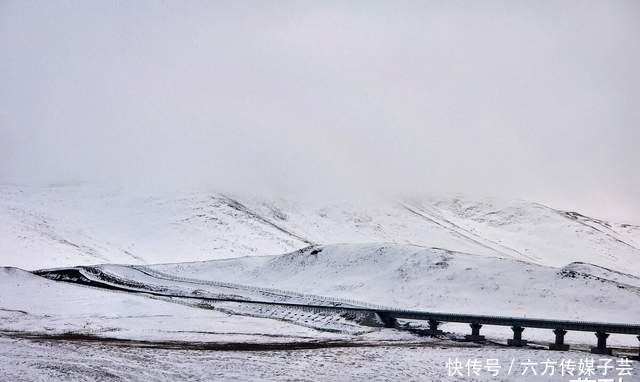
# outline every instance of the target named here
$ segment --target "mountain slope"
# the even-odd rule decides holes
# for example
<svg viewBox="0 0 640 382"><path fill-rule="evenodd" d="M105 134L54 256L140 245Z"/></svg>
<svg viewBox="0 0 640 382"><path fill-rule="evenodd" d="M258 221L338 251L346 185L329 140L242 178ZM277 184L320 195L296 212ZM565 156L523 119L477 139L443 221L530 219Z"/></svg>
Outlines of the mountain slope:
<svg viewBox="0 0 640 382"><path fill-rule="evenodd" d="M258 318L245 315L231 315L222 309L200 309L184 304L127 293L114 292L109 290L79 286L67 283L49 280L18 269L0 267L0 332L4 334L19 333L41 336L63 336L70 333L86 336L143 341L173 341L198 343L211 342L250 342L254 343L277 342L294 342L341 338L326 332L320 332L301 325L278 319Z"/></svg>
<svg viewBox="0 0 640 382"><path fill-rule="evenodd" d="M345 244L310 247L284 255L231 259L181 264L154 265L150 268L172 275L207 280L230 281L242 284L365 301L408 309L494 315L503 315L634 323L640 315L640 306L634 302L640 301L640 278L582 263L559 268L538 265L517 260L480 256L437 249L406 245L373 244Z"/></svg>
<svg viewBox="0 0 640 382"><path fill-rule="evenodd" d="M640 227L603 221L571 212L558 211L540 204L520 201L477 200L453 196L412 199L326 203L294 199L270 199L199 192L138 194L115 189L106 190L84 185L56 187L0 186L0 264L30 269L96 263L126 263L141 264L194 261L254 255L274 255L289 252L312 244L389 242L443 248L454 251L521 260L558 267L577 261L592 263L611 269L640 275Z"/></svg>

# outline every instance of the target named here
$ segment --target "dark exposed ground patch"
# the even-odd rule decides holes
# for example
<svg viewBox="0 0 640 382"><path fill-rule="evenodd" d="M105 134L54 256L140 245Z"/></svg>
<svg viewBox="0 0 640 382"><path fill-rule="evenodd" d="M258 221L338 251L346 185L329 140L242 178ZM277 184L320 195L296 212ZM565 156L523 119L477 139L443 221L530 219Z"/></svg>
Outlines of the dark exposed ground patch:
<svg viewBox="0 0 640 382"><path fill-rule="evenodd" d="M71 332L56 334L51 334L27 332L18 332L2 331L0 336L16 339L25 339L35 341L56 342L60 341L89 344L95 344L129 347L181 350L226 351L281 351L332 348L382 347L396 346L407 347L476 347L481 346L476 344L450 341L388 341L366 342L343 340L345 341L300 341L263 343L229 342L222 343L175 341L155 341L135 340L97 336L92 334Z"/></svg>

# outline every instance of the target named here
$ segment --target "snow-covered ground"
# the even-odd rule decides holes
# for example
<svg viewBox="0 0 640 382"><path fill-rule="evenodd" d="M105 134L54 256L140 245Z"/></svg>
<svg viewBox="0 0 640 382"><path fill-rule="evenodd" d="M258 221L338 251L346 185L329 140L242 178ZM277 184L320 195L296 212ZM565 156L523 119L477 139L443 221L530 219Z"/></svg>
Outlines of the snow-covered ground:
<svg viewBox="0 0 640 382"><path fill-rule="evenodd" d="M0 266L15 266L27 269L59 268L45 278L17 268L0 267L0 380L146 380L328 380L447 380L445 361L452 357L533 360L589 357L588 348L596 343L593 333L570 332L566 337L574 352L556 353L538 350L554 339L550 330L525 329L524 336L534 346L519 350L500 347L511 335L510 328L485 326L481 331L492 343L481 348L456 341L470 330L467 325L444 323L441 328L452 334L439 339L420 337L408 332L371 326L370 319L287 307L233 302L212 302L208 297L340 306L378 305L427 311L628 323L637 324L640 310L640 227L608 222L523 201L477 200L455 196L333 203L234 196L205 192L141 195L115 189L106 191L85 185L40 188L0 186ZM127 292L62 282L68 270L109 287L127 288ZM638 349L635 336L612 335L608 343L629 353ZM538 380L542 377L508 375L498 380ZM248 345L261 347L261 351L241 352L235 350ZM486 375L451 379L482 380L493 378ZM294 347L356 346L298 350ZM570 380L556 376L548 380Z"/></svg>
<svg viewBox="0 0 640 382"><path fill-rule="evenodd" d="M394 244L341 244L311 247L280 256L251 257L178 264L154 265L149 268L173 275L205 280L215 280L358 300L406 309L477 314L636 323L640 314L640 278L582 263L560 268L548 267L522 261L459 253L446 250Z"/></svg>
<svg viewBox="0 0 640 382"><path fill-rule="evenodd" d="M380 305L393 308L439 312L636 324L640 313L640 278L581 263L559 269L513 260L458 253L445 250L393 244L343 244L326 246L313 246L281 256L249 257L215 261L142 266L108 265L53 270L43 274L52 279L67 279L66 272L76 270L85 278L108 286L165 296L188 296L188 299L169 299L198 308L207 307L209 299L228 299L320 305ZM375 330L336 315L297 311L287 308L238 303L219 302L211 304L215 309L229 313L281 320L293 324L324 331L339 332L346 336L360 335ZM593 333L571 332L566 340L572 343L592 345L594 341ZM527 339L549 342L554 338L550 330L526 330ZM504 342L511 334L509 328L486 327L482 332ZM613 335L610 342L617 345L638 346L634 336ZM445 324L444 329L462 335L470 331L466 325Z"/></svg>
<svg viewBox="0 0 640 382"><path fill-rule="evenodd" d="M325 202L292 198L284 199L224 195L206 191L142 194L114 188L110 190L86 185L72 185L53 187L24 187L4 185L0 187L0 265L20 267L26 269L101 263L126 263L145 264L207 260L252 255L279 255L311 244L391 242L445 248L449 250L529 261L542 265L561 267L577 260L640 276L640 227L604 221L553 209L537 203L445 196L392 200L383 199L339 202Z"/></svg>
<svg viewBox="0 0 640 382"><path fill-rule="evenodd" d="M177 303L172 303L147 297L52 281L18 269L0 267L0 332L13 332L46 335L79 334L99 337L149 341L244 342L290 342L338 339L346 337L335 334L320 331L278 320L229 314L218 310L200 309Z"/></svg>
<svg viewBox="0 0 640 382"><path fill-rule="evenodd" d="M560 362L570 360L578 364L591 356L585 353L575 352L560 353L541 350L521 349L516 350L498 347L444 347L428 345L315 349L306 350L238 352L234 351L212 352L188 350L118 346L97 343L8 340L0 338L0 379L4 381L105 381L158 382L263 381L440 381L529 381L534 382L561 381L565 382L586 376L578 376L580 368L576 367L573 377L561 373ZM635 364L631 375L618 376L618 360L613 359L605 377L601 368L590 378L621 378L626 382L640 381L640 375ZM482 363L477 375L467 376L466 362L475 360ZM457 358L464 367L459 371L462 375L449 376L448 361L455 362ZM497 378L485 368L488 358L498 359ZM548 370L541 362L550 361ZM526 368L529 361L536 364ZM600 365L597 357L594 365Z"/></svg>

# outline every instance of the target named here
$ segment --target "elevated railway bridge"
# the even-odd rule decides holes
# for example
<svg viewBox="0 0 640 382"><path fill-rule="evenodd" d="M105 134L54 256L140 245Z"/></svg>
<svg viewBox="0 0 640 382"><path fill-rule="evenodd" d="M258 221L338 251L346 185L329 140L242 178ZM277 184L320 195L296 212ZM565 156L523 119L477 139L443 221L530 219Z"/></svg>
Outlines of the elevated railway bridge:
<svg viewBox="0 0 640 382"><path fill-rule="evenodd" d="M34 273L54 280L70 282L126 292L151 295L161 297L194 300L211 303L226 302L272 306L316 312L330 312L365 317L376 317L385 327L401 329L398 319L425 321L428 325L427 335L437 336L444 334L438 327L443 323L467 323L470 327L471 333L463 338L467 341L481 343L485 341L485 337L479 333L484 325L510 327L514 336L508 340L507 345L517 347L525 346L527 342L521 335L526 328L549 329L555 334L555 341L549 345L549 350L568 351L570 346L564 342L564 338L568 331L593 332L597 340L595 346L591 348L591 353L611 355L613 350L606 346L610 334L635 335L640 342L640 324L629 324L530 318L433 312L417 310L406 310L373 306L355 306L351 304L335 303L324 305L252 300L237 298L215 298L200 296L172 294L120 285L89 277L78 268L69 268L62 270L51 270L35 271ZM640 359L640 348L636 358Z"/></svg>

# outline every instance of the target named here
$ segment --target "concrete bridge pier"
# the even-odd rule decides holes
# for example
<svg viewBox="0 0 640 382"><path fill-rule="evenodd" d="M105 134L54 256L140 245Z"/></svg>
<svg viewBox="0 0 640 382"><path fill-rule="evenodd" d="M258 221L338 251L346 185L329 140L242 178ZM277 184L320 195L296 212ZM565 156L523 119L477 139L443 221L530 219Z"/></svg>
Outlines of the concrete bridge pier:
<svg viewBox="0 0 640 382"><path fill-rule="evenodd" d="M484 342L485 340L485 336L480 335L480 330L482 326L482 324L478 323L471 323L470 326L472 330L472 334L471 335L467 335L465 336L465 340L471 342Z"/></svg>
<svg viewBox="0 0 640 382"><path fill-rule="evenodd" d="M439 321L433 319L429 319L428 321L429 327L427 334L431 336L435 336L442 335L443 331L442 330L438 330L438 326L441 325Z"/></svg>
<svg viewBox="0 0 640 382"><path fill-rule="evenodd" d="M385 328L397 328L398 326L398 322L396 318L386 313L377 312L378 317L379 317L383 324Z"/></svg>
<svg viewBox="0 0 640 382"><path fill-rule="evenodd" d="M609 336L609 334L604 332L596 332L595 334L597 338L597 347L591 348L591 353L597 354L612 355L612 349L608 348L607 347L606 341Z"/></svg>
<svg viewBox="0 0 640 382"><path fill-rule="evenodd" d="M527 343L527 341L522 339L522 333L524 330L524 328L519 326L512 326L511 328L513 332L513 339L508 340L507 343L509 346L513 346L518 347L525 346Z"/></svg>
<svg viewBox="0 0 640 382"><path fill-rule="evenodd" d="M553 331L555 335L555 343L549 345L549 349L552 350L564 351L569 350L569 345L565 344L564 341L564 337L567 332L566 330L560 329L555 329Z"/></svg>

